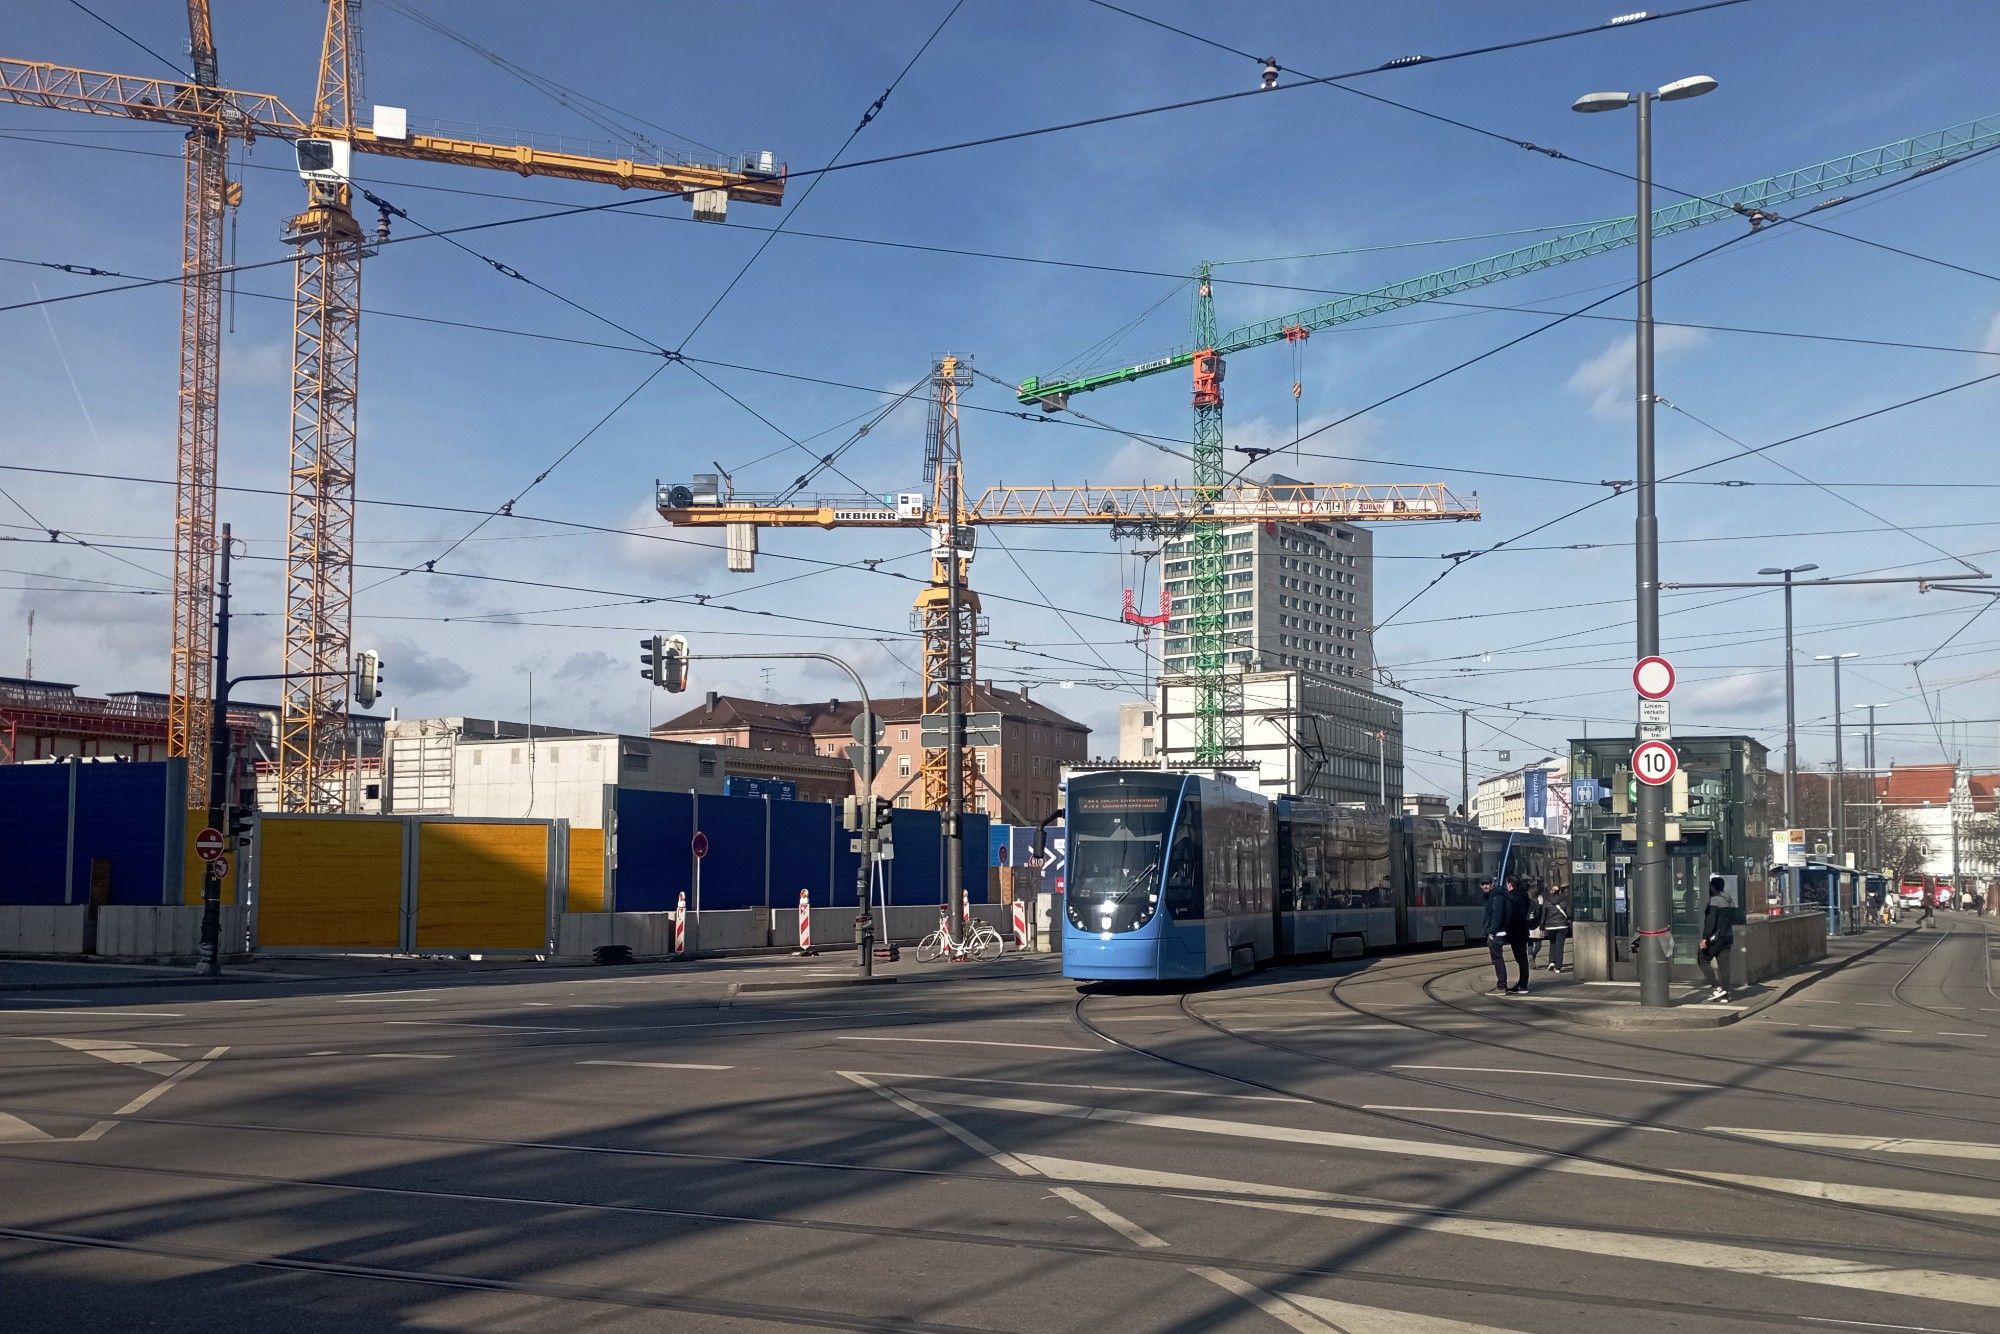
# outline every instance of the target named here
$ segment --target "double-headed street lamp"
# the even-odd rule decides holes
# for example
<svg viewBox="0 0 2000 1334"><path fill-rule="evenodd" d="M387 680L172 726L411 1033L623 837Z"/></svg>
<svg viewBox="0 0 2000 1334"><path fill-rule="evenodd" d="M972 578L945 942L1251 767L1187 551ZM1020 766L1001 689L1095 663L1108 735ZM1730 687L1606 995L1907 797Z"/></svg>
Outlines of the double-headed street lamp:
<svg viewBox="0 0 2000 1334"><path fill-rule="evenodd" d="M1791 567L1764 567L1757 572L1761 576L1783 576L1784 654L1786 733L1786 756L1784 790L1784 810L1786 827L1795 826L1797 750L1793 626L1793 581L1795 575L1820 569L1814 562Z"/></svg>
<svg viewBox="0 0 2000 1334"><path fill-rule="evenodd" d="M1833 834L1833 853L1837 865L1842 861L1846 843L1846 801L1844 783L1845 772L1843 743L1844 731L1844 715L1841 702L1841 676L1840 665L1843 660L1859 656L1858 652L1851 651L1830 655L1815 655L1815 661L1831 662L1833 667L1833 701L1835 725L1835 785L1839 796L1836 802L1836 828Z"/></svg>
<svg viewBox="0 0 2000 1334"><path fill-rule="evenodd" d="M1718 81L1700 74L1637 93L1597 92L1578 97L1571 109L1589 114L1634 106L1637 110L1636 234L1637 252L1637 307L1635 333L1637 391L1635 565L1636 657L1656 656L1659 649L1659 586L1655 451L1654 331L1652 300L1651 103L1684 100L1715 90ZM1641 1004L1654 1007L1668 1006L1672 951L1670 886L1665 847L1665 790L1650 784L1641 784L1636 815L1636 846L1633 867L1634 925L1643 945L1638 957Z"/></svg>

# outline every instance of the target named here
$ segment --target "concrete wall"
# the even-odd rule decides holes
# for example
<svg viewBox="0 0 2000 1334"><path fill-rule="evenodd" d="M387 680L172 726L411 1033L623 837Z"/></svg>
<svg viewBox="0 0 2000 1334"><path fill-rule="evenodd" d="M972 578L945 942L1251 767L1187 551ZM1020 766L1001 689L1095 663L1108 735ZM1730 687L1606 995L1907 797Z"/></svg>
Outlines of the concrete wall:
<svg viewBox="0 0 2000 1334"><path fill-rule="evenodd" d="M108 958L195 958L200 953L201 906L152 907L108 905L99 911L96 956ZM247 948L246 918L240 905L223 905L220 938L223 957L241 956Z"/></svg>
<svg viewBox="0 0 2000 1334"><path fill-rule="evenodd" d="M663 958L673 953L673 914L669 912L561 914L558 925L557 956L569 959L588 958L596 946L626 943L639 958ZM690 952L770 948L795 949L798 943L796 910L773 912L768 917L759 909L704 912L698 925L690 914L688 930ZM883 939L912 946L937 926L938 916L935 905L878 907L878 932L887 931ZM815 947L822 950L851 949L855 944L855 908L812 909L812 933ZM1002 904L973 905L973 918L993 924L1013 948L1010 908Z"/></svg>
<svg viewBox="0 0 2000 1334"><path fill-rule="evenodd" d="M82 955L85 943L88 906L79 904L66 906L0 906L0 955Z"/></svg>
<svg viewBox="0 0 2000 1334"><path fill-rule="evenodd" d="M1744 984L1753 983L1775 976L1798 966L1825 958L1827 954L1827 922L1823 913L1808 913L1745 923L1736 927L1736 947L1741 973L1734 981Z"/></svg>

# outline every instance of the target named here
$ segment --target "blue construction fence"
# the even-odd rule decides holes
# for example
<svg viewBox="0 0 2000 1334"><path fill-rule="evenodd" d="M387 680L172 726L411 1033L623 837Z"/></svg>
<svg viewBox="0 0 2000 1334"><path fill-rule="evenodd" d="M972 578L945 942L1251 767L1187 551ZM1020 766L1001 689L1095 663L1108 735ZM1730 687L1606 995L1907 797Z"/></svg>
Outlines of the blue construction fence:
<svg viewBox="0 0 2000 1334"><path fill-rule="evenodd" d="M1029 867L1035 855L1037 838L1041 831L1038 826L995 824L990 827L988 839L988 865L995 868ZM1046 831L1042 853L1042 892L1058 893L1062 891L1067 869L1067 847L1066 828L1061 824L1051 824Z"/></svg>
<svg viewBox="0 0 2000 1334"><path fill-rule="evenodd" d="M67 762L0 766L0 811L6 811L6 855L0 858L0 904L11 906L91 903L94 885L101 887L99 903L152 906L182 902L182 852L186 839L186 760L151 762Z"/></svg>
<svg viewBox="0 0 2000 1334"><path fill-rule="evenodd" d="M696 831L705 837L706 853L700 862L702 910L794 907L803 888L816 908L854 905L860 856L849 848L851 835L839 827L838 808L828 803L621 789L614 792L608 849L607 908L620 912L671 911L680 892L693 899ZM939 904L945 900L944 849L941 815L933 811L902 807L893 815L893 858L880 864L875 901L895 905ZM985 815L964 816L962 875L970 903L989 903L988 874L989 820Z"/></svg>

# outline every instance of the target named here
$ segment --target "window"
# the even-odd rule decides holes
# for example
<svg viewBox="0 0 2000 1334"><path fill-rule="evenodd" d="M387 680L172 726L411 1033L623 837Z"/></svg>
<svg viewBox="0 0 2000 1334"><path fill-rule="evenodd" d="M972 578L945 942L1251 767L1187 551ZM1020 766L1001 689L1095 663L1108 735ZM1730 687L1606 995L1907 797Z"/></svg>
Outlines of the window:
<svg viewBox="0 0 2000 1334"><path fill-rule="evenodd" d="M988 809L987 798L983 794L974 796L973 805L974 811L978 813L987 813Z"/></svg>
<svg viewBox="0 0 2000 1334"><path fill-rule="evenodd" d="M977 772L984 774L988 767L988 753L984 750L977 750L974 754L974 764Z"/></svg>
<svg viewBox="0 0 2000 1334"><path fill-rule="evenodd" d="M475 749L472 753L472 767L483 767L483 752Z"/></svg>
<svg viewBox="0 0 2000 1334"><path fill-rule="evenodd" d="M1150 738L1143 738L1141 742L1141 757L1147 759L1154 758L1154 741Z"/></svg>
<svg viewBox="0 0 2000 1334"><path fill-rule="evenodd" d="M1154 713L1151 709L1143 711L1143 725L1150 727L1154 725L1155 721Z"/></svg>
<svg viewBox="0 0 2000 1334"><path fill-rule="evenodd" d="M906 754L898 757L898 776L907 778L911 773L911 757Z"/></svg>
<svg viewBox="0 0 2000 1334"><path fill-rule="evenodd" d="M908 795L904 795L897 798L897 803L898 808L909 809L912 805L912 799Z"/></svg>
<svg viewBox="0 0 2000 1334"><path fill-rule="evenodd" d="M632 749L621 752L621 768L627 772L638 773L647 773L650 769L650 754L644 750ZM704 772L712 772L713 759L711 758L705 762L709 767Z"/></svg>
<svg viewBox="0 0 2000 1334"><path fill-rule="evenodd" d="M378 800L381 794L380 783L370 783L365 785L364 790L364 798L371 800Z"/></svg>
<svg viewBox="0 0 2000 1334"><path fill-rule="evenodd" d="M910 730L907 726L899 728L899 741L906 743L910 740Z"/></svg>
<svg viewBox="0 0 2000 1334"><path fill-rule="evenodd" d="M713 756L704 756L699 759L699 771L702 776L711 776L715 773L716 761Z"/></svg>

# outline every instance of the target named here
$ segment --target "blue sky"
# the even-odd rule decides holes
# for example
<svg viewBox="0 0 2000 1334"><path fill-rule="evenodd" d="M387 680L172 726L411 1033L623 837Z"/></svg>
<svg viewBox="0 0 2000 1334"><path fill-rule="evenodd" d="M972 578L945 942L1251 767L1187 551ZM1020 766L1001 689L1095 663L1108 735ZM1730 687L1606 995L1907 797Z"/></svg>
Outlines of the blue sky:
<svg viewBox="0 0 2000 1334"><path fill-rule="evenodd" d="M857 244L898 242L1180 274L1196 263L1349 252L1228 267L1216 298L1224 327L1311 304L1309 288L1361 290L1531 241L1494 234L1629 213L1628 182L1331 89L1314 87L826 176L778 238L690 342L689 356L861 386L859 391L704 364L700 371L817 453L952 351L1007 383L1063 365L1140 362L1187 340L1186 281ZM922 575L919 534L767 534L757 574L729 576L709 549L496 521L440 568L609 591L603 596L413 574L360 597L355 641L383 650L391 702L408 712L522 716L532 672L540 720L637 731L681 702L649 697L636 672L640 632L679 629L710 649L837 647L887 692L912 684L911 583L775 558L890 558L882 568ZM1666 186L1711 190L1998 111L1990 74L2000 8L1755 0L1731 9L1360 80L1357 87L1622 170L1632 158L1630 117L1571 115L1574 95L1711 73L1721 91L1658 113L1656 177ZM632 346L628 336L438 241L389 246L365 269L361 496L485 509L515 495L658 366L645 354L413 322L400 313ZM1897 349L1708 330L1662 330L1659 392L1684 411L1753 446L2000 369L2000 281L1785 226L1661 280L1660 319L1940 345L1962 352ZM412 0L408 4L533 71L699 143L821 165L948 10L944 2L545 5ZM1630 504L1620 499L1454 571L1381 632L1377 654L1410 695L1411 789L1456 790L1457 704L1475 701L1475 771L1574 736L1628 715ZM1578 319L1326 433L1285 470L1317 480L1444 480L1483 503L1479 526L1378 528L1377 615L1387 616L1459 551L1513 536L1599 494L1592 487L1441 472L1452 467L1593 481L1632 475L1628 328ZM1999 391L1983 385L1782 448L1773 457L1835 493L1753 458L1698 475L1758 485L1663 488L1664 577L1715 581L1809 560L1836 574L1952 568L1926 541L1989 568L2000 558L1990 446ZM848 155L865 158L1254 86L1256 65L1080 0L966 0ZM177 296L167 287L0 313L0 462L168 478L174 454ZM170 129L0 106L0 256L160 275L179 265L179 139ZM994 624L981 675L1022 682L1115 742L1113 714L1143 662L1116 618L1134 563L1103 533L1035 529L985 543L974 575ZM466 243L607 319L675 348L781 212L736 205L727 226L696 225L674 203L475 232ZM648 508L652 482L729 465L742 491L782 489L809 456L684 367L669 366L521 502L522 512L666 534ZM166 557L126 551L150 575L73 545L0 545L0 665L21 669L26 610L36 609L35 672L103 691L163 686ZM1317 74L1600 23L1606 3L1133 4L1152 16ZM367 5L367 98L507 141L528 131L608 141L607 132L384 2ZM1309 431L1529 329L1536 316L1432 305L1318 334L1305 347L1299 413ZM1783 686L1776 596L1669 595L1664 642L1683 669L1676 724L1780 736ZM1981 601L1894 587L1801 595L1799 655L1854 651L1846 697L1900 723L1926 721L1910 666L1955 632ZM244 273L224 351L223 480L282 489L288 406L289 271ZM1819 216L1828 226L1991 275L2000 271L1998 153ZM1114 434L970 410L963 430L970 483L1182 480L1174 459ZM426 227L444 228L608 199L601 188L373 159L365 180ZM222 81L308 106L320 38L313 7L216 2ZM166 487L0 473L40 525L158 549L172 532ZM140 74L165 67L64 0L19 0L0 54ZM250 546L238 582L238 670L275 661L282 502L235 494L221 508ZM1292 355L1279 345L1231 360L1229 441L1277 446L1293 438ZM234 250L241 263L282 257L279 229L302 195L281 144L248 152ZM1970 626L1922 669L1947 718L1993 719L1999 614ZM1465 299L1566 311L1629 283L1629 250L1488 287ZM357 533L362 562L396 568L436 556L469 519L365 504ZM1101 423L1185 440L1187 383L1172 374L1077 399ZM883 492L919 482L923 410L909 405L842 457L854 480ZM91 8L171 59L185 49L180 5L99 0ZM1831 758L1828 668L1800 662L1803 760ZM1738 448L1679 412L1660 414L1663 472ZM0 305L85 290L104 281L2 263ZM771 688L801 698L844 690L830 671L774 664ZM624 600L687 594L866 630ZM1885 730L1882 758L1940 759L1929 725ZM754 663L699 668L696 689L762 690ZM1944 731L1976 763L2000 762L1993 725ZM1723 224L1661 242L1662 267L1734 234ZM0 536L33 537L38 526L0 499ZM969 407L1012 410L1011 396L982 379Z"/></svg>

